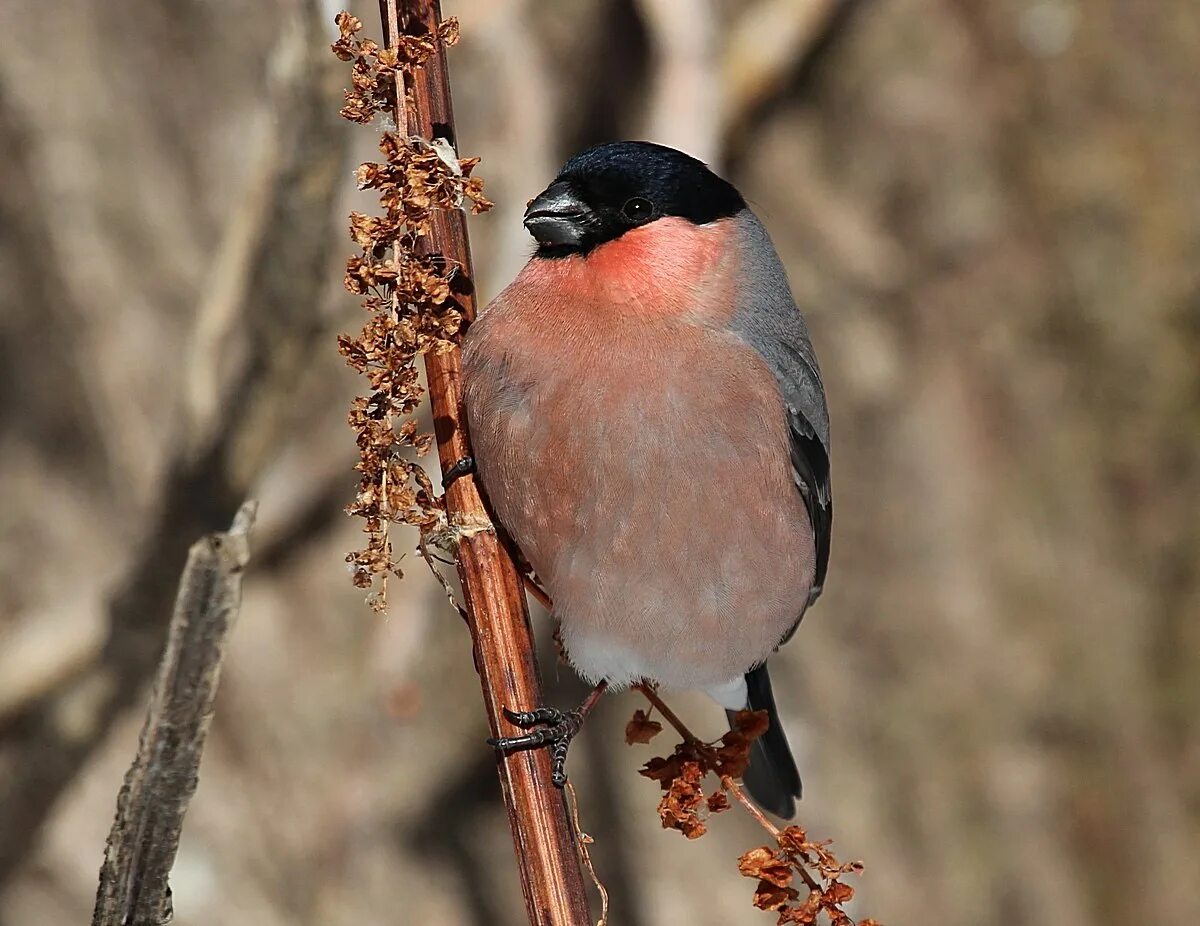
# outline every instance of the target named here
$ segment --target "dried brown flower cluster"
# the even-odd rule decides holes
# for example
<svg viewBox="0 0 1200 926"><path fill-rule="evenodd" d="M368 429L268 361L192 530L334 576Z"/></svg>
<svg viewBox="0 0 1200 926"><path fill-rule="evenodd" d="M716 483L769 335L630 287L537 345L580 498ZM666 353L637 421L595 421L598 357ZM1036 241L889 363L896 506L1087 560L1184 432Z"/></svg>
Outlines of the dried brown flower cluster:
<svg viewBox="0 0 1200 926"><path fill-rule="evenodd" d="M377 611L386 608L387 577L400 574L388 532L392 522L416 526L424 539L444 519L444 501L436 495L429 477L418 461L407 458L410 448L420 458L432 448L433 436L420 432L413 416L424 397L415 361L421 354L453 349L463 324L462 307L456 297L457 267L439 256L420 252L418 244L438 210L455 210L468 201L473 214L490 209L479 179L469 176L479 159L459 159L445 140L430 141L385 130L378 144L384 161L364 163L355 171L359 189L377 191L383 215L350 214L350 236L362 251L347 261L345 288L361 298L370 317L358 336L340 335L337 344L347 364L367 378L371 392L354 400L348 418L359 448L360 491L347 512L365 519L366 546L347 555L355 586L374 589L368 600ZM377 113L406 112L410 96L403 94L405 110L395 110L397 88L410 86L412 72L425 63L441 41L449 45L457 41L458 27L453 19L441 24L435 35L399 36L397 48L386 49L369 39L357 37L363 23L344 11L335 18L341 35L332 47L339 59L353 62L352 85L341 113L348 120L368 124Z"/></svg>
<svg viewBox="0 0 1200 926"><path fill-rule="evenodd" d="M736 716L735 726L717 741L708 743L689 737L677 745L671 756L651 758L640 770L640 774L659 783L664 792L658 810L664 828L677 829L690 839L698 838L707 831L707 815L728 810L727 783L743 774L748 764L749 750L754 740L766 730L768 721L766 712L743 711ZM626 727L626 742L647 742L662 725L650 721L640 709ZM719 788L707 797L702 788L703 780L710 772L718 776Z"/></svg>
<svg viewBox="0 0 1200 926"><path fill-rule="evenodd" d="M345 91L346 104L340 112L343 118L362 124L369 124L377 113L385 113L394 108L396 88L404 87L408 95L410 84L403 79L425 64L436 51L440 42L449 47L457 43L459 36L458 19L450 18L440 24L435 34L397 36L395 47L384 48L369 38L357 38L363 27L362 21L344 10L334 18L339 30L339 39L331 45L334 53L341 61L352 62L352 87Z"/></svg>
<svg viewBox="0 0 1200 926"><path fill-rule="evenodd" d="M779 912L778 926L789 924L815 924L823 913L832 926L855 926L854 921L842 910L842 905L853 898L855 889L840 879L847 874L861 874L864 865L858 861L841 863L829 848L831 841L810 842L803 827L790 826L774 833L777 848L762 846L751 850L739 857L738 870L747 877L759 880L752 903L760 909ZM858 920L858 926L881 926L875 919ZM805 896L791 884L797 879L805 884ZM815 880L809 872L814 871L820 876Z"/></svg>
<svg viewBox="0 0 1200 926"><path fill-rule="evenodd" d="M761 909L778 913L777 926L789 924L815 924L823 914L832 926L856 926L841 906L853 898L855 889L841 880L845 874L861 874L862 862L841 863L829 848L831 841L811 842L802 827L792 825L780 831L751 803L735 780L744 774L753 742L767 730L767 712L742 711L735 716L733 729L714 742L700 742L655 696L651 698L683 737L670 756L651 758L639 773L659 783L664 792L658 811L664 828L680 830L689 840L705 835L708 816L730 809L732 796L771 834L777 848L762 846L744 853L737 862L741 874L758 880L752 903ZM648 743L663 727L642 710L637 710L625 730L626 743ZM706 796L702 782L710 772L718 778L718 787ZM864 918L857 926L881 926L876 920ZM803 884L803 894L792 882Z"/></svg>

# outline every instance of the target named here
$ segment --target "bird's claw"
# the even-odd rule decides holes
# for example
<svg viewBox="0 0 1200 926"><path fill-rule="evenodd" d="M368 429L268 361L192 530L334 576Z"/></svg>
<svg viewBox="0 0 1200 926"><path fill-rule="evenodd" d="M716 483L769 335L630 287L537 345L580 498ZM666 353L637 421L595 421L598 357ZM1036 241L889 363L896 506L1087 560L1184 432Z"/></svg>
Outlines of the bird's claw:
<svg viewBox="0 0 1200 926"><path fill-rule="evenodd" d="M456 481L464 476L475 474L476 468L475 459L471 456L464 456L444 472L442 482L443 490L447 489Z"/></svg>
<svg viewBox="0 0 1200 926"><path fill-rule="evenodd" d="M528 711L514 711L503 707L502 712L506 719L515 725L525 728L539 724L557 725L563 723L568 713L578 713L576 712L564 712L556 708L543 707Z"/></svg>
<svg viewBox="0 0 1200 926"><path fill-rule="evenodd" d="M570 742L582 727L584 713L579 709L566 711L544 707L529 711L512 711L506 708L501 711L507 720L517 726L525 728L541 724L541 728L527 733L514 736L488 739L487 743L502 752L509 753L517 750L549 746L552 763L552 783L561 789L567 781L565 766Z"/></svg>

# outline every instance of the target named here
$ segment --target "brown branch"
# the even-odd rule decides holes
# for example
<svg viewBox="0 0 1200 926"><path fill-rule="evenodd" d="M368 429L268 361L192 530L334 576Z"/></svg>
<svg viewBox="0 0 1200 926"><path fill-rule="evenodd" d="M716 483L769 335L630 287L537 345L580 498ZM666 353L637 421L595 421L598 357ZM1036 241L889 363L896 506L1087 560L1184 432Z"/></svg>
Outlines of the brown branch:
<svg viewBox="0 0 1200 926"><path fill-rule="evenodd" d="M577 841L581 863L591 879L601 899L601 914L595 926L608 926L610 903L608 890L600 879L593 864L588 847L594 840L582 828L579 816L578 798L573 785L568 781L565 788L569 802L570 818L574 835Z"/></svg>
<svg viewBox="0 0 1200 926"><path fill-rule="evenodd" d="M118 797L116 816L106 846L92 926L161 926L173 917L168 879L178 848L184 815L197 786L199 765L211 718L226 641L239 610L243 572L249 556L248 535L255 516L256 503L247 501L238 512L228 533L211 534L192 546L181 578L166 647L158 667L154 691L139 741L138 751Z"/></svg>
<svg viewBox="0 0 1200 926"><path fill-rule="evenodd" d="M552 611L552 600L542 587L530 576L527 575L523 577L524 585L527 591L545 610Z"/></svg>
<svg viewBox="0 0 1200 926"><path fill-rule="evenodd" d="M473 478L460 478L452 483L446 497L448 519L455 537L457 561L486 709L494 736L520 733L501 718L502 707L533 708L543 701L521 577L491 524ZM540 926L590 926L585 887L561 792L552 785L549 755L542 749L497 757L529 921ZM425 361L440 461L443 472L470 453L461 407L461 370L458 350L428 354ZM444 138L456 146L446 55L440 45L434 55L412 78L413 121L408 119L400 92L395 120L399 133L412 132L430 139ZM440 254L460 270L455 292L468 321L475 315L472 262L463 212L438 211L433 217L431 233L417 244L420 252ZM397 26L407 33L435 33L441 16L438 0L380 0L385 45L394 46Z"/></svg>
<svg viewBox="0 0 1200 926"><path fill-rule="evenodd" d="M731 791L742 806L771 836L777 840L781 832L744 793L744 792L732 777L728 775L722 775L721 781L726 790Z"/></svg>
<svg viewBox="0 0 1200 926"><path fill-rule="evenodd" d="M636 686L637 688L683 738L685 742L693 744L701 742L659 696L656 691L650 684L643 682Z"/></svg>
<svg viewBox="0 0 1200 926"><path fill-rule="evenodd" d="M721 776L722 786L733 795L739 803L771 836L778 843L781 832L753 803L745 793L743 788L733 779L729 775ZM820 886L803 864L795 864L792 869L798 874L810 890L820 891Z"/></svg>

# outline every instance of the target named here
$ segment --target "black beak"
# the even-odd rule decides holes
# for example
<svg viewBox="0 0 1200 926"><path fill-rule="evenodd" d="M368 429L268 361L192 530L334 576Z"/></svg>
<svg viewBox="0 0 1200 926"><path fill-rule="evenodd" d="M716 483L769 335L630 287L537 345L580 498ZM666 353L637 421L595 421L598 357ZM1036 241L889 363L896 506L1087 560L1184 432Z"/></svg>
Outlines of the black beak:
<svg viewBox="0 0 1200 926"><path fill-rule="evenodd" d="M577 246L581 244L588 228L592 223L594 216L589 206L563 181L556 181L529 203L524 215L524 225L532 236L542 245L555 246Z"/></svg>

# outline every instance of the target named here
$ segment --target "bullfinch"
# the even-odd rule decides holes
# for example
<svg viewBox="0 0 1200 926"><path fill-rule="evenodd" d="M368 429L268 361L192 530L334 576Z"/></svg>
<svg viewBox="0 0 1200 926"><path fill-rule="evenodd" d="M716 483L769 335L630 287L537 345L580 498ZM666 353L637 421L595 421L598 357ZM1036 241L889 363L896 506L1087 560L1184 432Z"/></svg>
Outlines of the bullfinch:
<svg viewBox="0 0 1200 926"><path fill-rule="evenodd" d="M644 141L602 144L572 158L525 212L524 224L537 243L537 250L512 283L470 325L463 344L464 403L474 456L461 470L475 472L498 519L549 592L567 660L598 692L648 681L670 689L703 689L728 711L766 710L770 728L754 745L743 783L760 806L786 819L793 816L801 782L772 694L766 661L792 634L823 588L829 555L832 514L828 412L816 355L772 240L736 188L686 153ZM492 742L503 749L550 745L561 785L567 745L586 712L540 708L506 715L533 732Z"/></svg>

